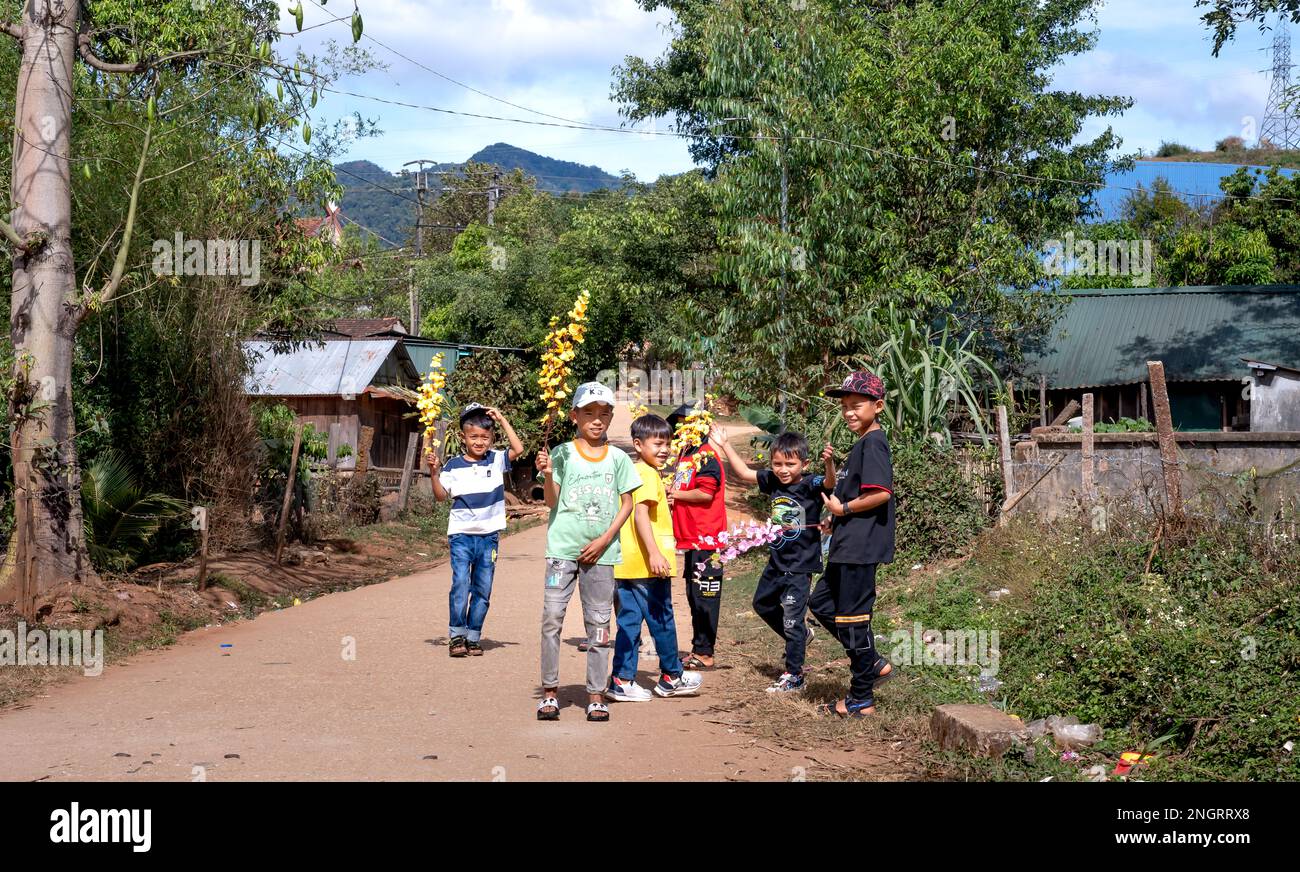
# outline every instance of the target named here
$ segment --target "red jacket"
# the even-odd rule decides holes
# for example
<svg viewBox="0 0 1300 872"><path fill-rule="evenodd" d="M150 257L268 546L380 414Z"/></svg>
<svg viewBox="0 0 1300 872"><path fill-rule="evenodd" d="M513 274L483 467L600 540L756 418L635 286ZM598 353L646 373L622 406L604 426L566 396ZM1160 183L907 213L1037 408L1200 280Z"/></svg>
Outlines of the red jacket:
<svg viewBox="0 0 1300 872"><path fill-rule="evenodd" d="M719 546L717 536L726 530L727 523L725 503L725 473L716 451L707 444L685 456L698 456L697 468L693 469L684 464L679 472L674 486L680 491L701 490L712 495L710 502L703 504L689 504L675 501L672 513L673 528L677 546L680 550L716 550ZM701 541L702 537L712 537L711 543Z"/></svg>

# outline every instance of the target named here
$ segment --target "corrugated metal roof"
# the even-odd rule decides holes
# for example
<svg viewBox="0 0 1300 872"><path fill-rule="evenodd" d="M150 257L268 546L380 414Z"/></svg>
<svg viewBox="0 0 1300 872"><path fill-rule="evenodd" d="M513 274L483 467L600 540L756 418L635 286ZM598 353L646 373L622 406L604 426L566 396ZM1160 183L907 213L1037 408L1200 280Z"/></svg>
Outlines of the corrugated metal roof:
<svg viewBox="0 0 1300 872"><path fill-rule="evenodd" d="M1215 203L1225 197L1219 185L1222 179L1236 172L1242 165L1237 164L1152 160L1136 160L1132 169L1124 172L1110 172L1105 179L1105 187L1094 191L1093 196L1100 213L1094 220L1108 221L1123 218L1123 203L1139 185L1149 192L1158 178L1164 178L1191 206L1200 207ZM1267 167L1245 165L1261 179ZM1293 169L1281 169L1280 174L1287 178L1298 172Z"/></svg>
<svg viewBox="0 0 1300 872"><path fill-rule="evenodd" d="M259 341L243 342L245 352L250 358L252 370L245 383L246 393L268 396L338 396L361 393L382 374L379 382L411 381L414 369L399 339L362 340L332 340L310 345L287 353L276 354L271 343ZM395 353L399 358L384 367Z"/></svg>
<svg viewBox="0 0 1300 872"><path fill-rule="evenodd" d="M1148 380L1146 361L1163 360L1170 381L1240 380L1248 374L1242 359L1300 361L1300 285L1268 285L1088 290L1071 292L1072 300L1050 334L1041 353L1029 356L1027 373L1033 376L1046 375L1050 389L1067 389L1136 383Z"/></svg>

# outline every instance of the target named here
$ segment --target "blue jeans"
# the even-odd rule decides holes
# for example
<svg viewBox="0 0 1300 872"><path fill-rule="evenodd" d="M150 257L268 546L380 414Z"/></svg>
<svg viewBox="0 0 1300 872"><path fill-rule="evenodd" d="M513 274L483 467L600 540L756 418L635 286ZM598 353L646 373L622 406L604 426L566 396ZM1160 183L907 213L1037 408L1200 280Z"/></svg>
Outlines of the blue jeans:
<svg viewBox="0 0 1300 872"><path fill-rule="evenodd" d="M648 579L617 579L618 598L617 633L615 644L612 675L624 681L633 680L636 676L642 623L648 626L658 654L660 672L674 678L679 677L683 670L679 654L674 616L671 602L672 578L652 578Z"/></svg>
<svg viewBox="0 0 1300 872"><path fill-rule="evenodd" d="M462 636L473 642L480 641L482 628L488 610L497 554L498 532L487 534L454 534L448 537L452 580L449 598L449 633L452 638Z"/></svg>

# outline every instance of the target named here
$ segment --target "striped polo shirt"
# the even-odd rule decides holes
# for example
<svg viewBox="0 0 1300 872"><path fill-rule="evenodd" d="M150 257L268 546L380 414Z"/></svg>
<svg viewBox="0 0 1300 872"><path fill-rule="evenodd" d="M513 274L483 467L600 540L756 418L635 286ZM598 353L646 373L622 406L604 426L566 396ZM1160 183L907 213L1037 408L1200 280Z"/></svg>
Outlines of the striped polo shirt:
<svg viewBox="0 0 1300 872"><path fill-rule="evenodd" d="M447 459L440 473L439 481L452 498L447 535L462 533L482 535L503 530L507 527L504 492L504 473L512 468L507 452L503 450L491 450L481 461L474 462L462 455Z"/></svg>

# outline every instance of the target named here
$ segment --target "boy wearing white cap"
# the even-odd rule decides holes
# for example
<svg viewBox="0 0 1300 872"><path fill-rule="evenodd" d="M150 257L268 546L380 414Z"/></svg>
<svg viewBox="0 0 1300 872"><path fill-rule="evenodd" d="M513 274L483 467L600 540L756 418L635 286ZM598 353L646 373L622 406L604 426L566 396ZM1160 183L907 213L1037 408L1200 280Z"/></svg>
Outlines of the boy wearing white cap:
<svg viewBox="0 0 1300 872"><path fill-rule="evenodd" d="M556 447L553 454L543 446L535 465L544 476L545 502L551 509L547 534L546 569L541 640L542 698L537 707L538 720L558 720L559 655L564 616L576 587L580 595L588 643L586 684L589 697L586 720L605 723L610 717L602 697L609 684L608 638L614 598L614 566L621 562L620 529L633 511L633 494L642 482L626 452L607 446L606 435L613 416L615 397L610 388L598 382L587 382L575 390L570 417L578 428L575 440Z"/></svg>

